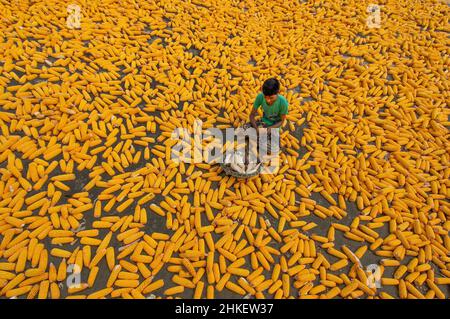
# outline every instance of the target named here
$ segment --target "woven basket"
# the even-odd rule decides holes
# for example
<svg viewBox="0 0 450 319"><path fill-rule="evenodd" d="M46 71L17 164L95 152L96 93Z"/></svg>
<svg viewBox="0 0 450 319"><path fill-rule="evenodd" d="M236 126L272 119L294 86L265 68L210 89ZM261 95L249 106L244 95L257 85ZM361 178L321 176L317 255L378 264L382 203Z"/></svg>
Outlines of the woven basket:
<svg viewBox="0 0 450 319"><path fill-rule="evenodd" d="M224 170L225 174L238 178L250 178L259 175L262 169L262 165L260 165L256 171L251 173L241 173L234 170L231 166L231 164L224 163L220 163L221 168Z"/></svg>
<svg viewBox="0 0 450 319"><path fill-rule="evenodd" d="M225 174L238 178L244 178L242 179L250 178L256 176L260 174L263 168L263 165L259 165L259 167L254 172L250 173L242 173L235 170L231 167L231 164L225 163L221 163L219 164L225 173ZM242 126L243 129L247 129L251 127L251 123L247 123ZM262 122L258 122L258 126L262 124ZM269 146L270 144L270 139L269 137L268 144ZM260 163L259 159L258 158L258 163Z"/></svg>

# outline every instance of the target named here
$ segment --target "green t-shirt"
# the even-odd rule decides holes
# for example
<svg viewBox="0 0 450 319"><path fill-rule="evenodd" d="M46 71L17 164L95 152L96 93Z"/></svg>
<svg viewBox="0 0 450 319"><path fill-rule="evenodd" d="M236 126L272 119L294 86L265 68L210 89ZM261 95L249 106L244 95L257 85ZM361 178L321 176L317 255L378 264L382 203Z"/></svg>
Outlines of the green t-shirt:
<svg viewBox="0 0 450 319"><path fill-rule="evenodd" d="M266 101L262 92L260 92L257 96L255 100L253 105L255 110L262 106L263 112L263 116L262 121L268 125L272 125L277 122L281 121L281 115L286 115L288 112L288 102L284 96L278 94L278 97L272 105L268 105Z"/></svg>

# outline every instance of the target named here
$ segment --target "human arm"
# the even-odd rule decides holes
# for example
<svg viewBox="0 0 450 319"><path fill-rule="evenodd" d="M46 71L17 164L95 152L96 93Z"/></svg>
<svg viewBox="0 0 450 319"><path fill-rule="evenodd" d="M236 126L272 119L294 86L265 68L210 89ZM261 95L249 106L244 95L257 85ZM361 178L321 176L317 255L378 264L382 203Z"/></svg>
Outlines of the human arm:
<svg viewBox="0 0 450 319"><path fill-rule="evenodd" d="M261 102L262 95L260 94L258 94L253 104L253 107L250 114L250 122L253 128L257 128L256 120L255 116L256 118L258 108L261 106L262 100Z"/></svg>
<svg viewBox="0 0 450 319"><path fill-rule="evenodd" d="M252 110L250 114L250 122L252 126L252 127L256 129L257 127L255 116L257 115L257 109L253 108L252 109Z"/></svg>

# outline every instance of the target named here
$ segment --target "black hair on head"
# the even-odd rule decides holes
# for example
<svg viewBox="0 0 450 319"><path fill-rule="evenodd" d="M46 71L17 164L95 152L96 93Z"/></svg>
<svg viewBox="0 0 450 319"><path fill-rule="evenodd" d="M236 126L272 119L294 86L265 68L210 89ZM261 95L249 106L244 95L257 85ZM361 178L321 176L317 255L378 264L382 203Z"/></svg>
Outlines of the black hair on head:
<svg viewBox="0 0 450 319"><path fill-rule="evenodd" d="M264 83L262 89L263 93L265 96L269 96L278 94L280 89L280 85L279 81L275 78L268 78Z"/></svg>

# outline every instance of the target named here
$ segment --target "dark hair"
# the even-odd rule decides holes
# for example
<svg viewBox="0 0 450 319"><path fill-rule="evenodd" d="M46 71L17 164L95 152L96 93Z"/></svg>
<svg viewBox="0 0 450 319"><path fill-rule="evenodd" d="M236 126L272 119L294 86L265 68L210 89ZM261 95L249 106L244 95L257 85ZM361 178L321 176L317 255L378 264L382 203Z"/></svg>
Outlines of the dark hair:
<svg viewBox="0 0 450 319"><path fill-rule="evenodd" d="M262 88L263 94L266 96L277 95L280 89L280 85L279 81L275 78L268 78L264 83Z"/></svg>

